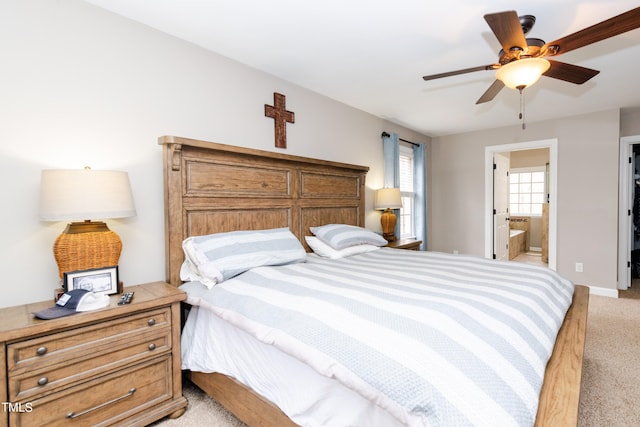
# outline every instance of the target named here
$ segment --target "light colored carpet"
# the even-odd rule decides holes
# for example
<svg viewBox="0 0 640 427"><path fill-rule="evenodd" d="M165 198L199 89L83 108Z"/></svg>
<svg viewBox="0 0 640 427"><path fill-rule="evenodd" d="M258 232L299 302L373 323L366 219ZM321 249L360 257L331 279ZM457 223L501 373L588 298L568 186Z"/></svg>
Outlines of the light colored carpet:
<svg viewBox="0 0 640 427"><path fill-rule="evenodd" d="M640 292L636 292L629 298L616 299L591 295L589 306L589 312L583 370L580 409L580 426L586 427L627 426L640 426L640 407L636 405L636 400L640 395L640 301L637 297Z"/></svg>
<svg viewBox="0 0 640 427"><path fill-rule="evenodd" d="M597 427L640 426L640 405L636 406L635 401L640 395L640 286L634 286L632 291L621 293L625 297L617 299L591 295L590 300L582 383L579 423L579 427ZM181 417L174 420L164 419L153 425L164 427L198 427L202 426L221 427L240 427L244 425L201 391L188 382L184 387L184 394L189 401L188 411Z"/></svg>
<svg viewBox="0 0 640 427"><path fill-rule="evenodd" d="M153 426L170 427L243 427L247 426L240 421L214 400L210 398L203 392L190 382L186 381L183 385L183 394L189 402L187 410L182 416L176 419L171 419L165 418L151 425Z"/></svg>

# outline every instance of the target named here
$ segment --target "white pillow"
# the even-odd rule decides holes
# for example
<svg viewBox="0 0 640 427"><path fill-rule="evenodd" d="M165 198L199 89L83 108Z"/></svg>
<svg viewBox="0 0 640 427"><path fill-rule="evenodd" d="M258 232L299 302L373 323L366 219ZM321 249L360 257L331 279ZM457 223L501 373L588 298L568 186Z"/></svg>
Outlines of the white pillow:
<svg viewBox="0 0 640 427"><path fill-rule="evenodd" d="M361 227L343 224L329 224L324 226L314 227L310 227L311 232L322 241L330 246L334 249L338 250L357 245L366 244L377 246L385 246L388 242L380 235Z"/></svg>
<svg viewBox="0 0 640 427"><path fill-rule="evenodd" d="M206 287L211 288L217 283L224 281L222 274L217 273L211 274L211 272L207 273L204 272L200 273L197 266L192 263L185 255L185 259L181 267L180 273L180 277L181 281L185 282L189 282L196 281L203 283ZM206 277L208 276L212 278Z"/></svg>
<svg viewBox="0 0 640 427"><path fill-rule="evenodd" d="M273 265L282 265L306 260L306 252L301 244L288 228L278 228L278 229L242 231L212 234L204 236L193 236L184 240L182 245L185 256L185 261L181 269L181 280L198 280L209 287L235 276L255 267Z"/></svg>
<svg viewBox="0 0 640 427"><path fill-rule="evenodd" d="M333 259L337 259L361 253L363 253L379 249L379 246L364 244L351 246L341 250L334 249L317 238L312 236L305 236L306 243L310 246L314 253L322 257Z"/></svg>

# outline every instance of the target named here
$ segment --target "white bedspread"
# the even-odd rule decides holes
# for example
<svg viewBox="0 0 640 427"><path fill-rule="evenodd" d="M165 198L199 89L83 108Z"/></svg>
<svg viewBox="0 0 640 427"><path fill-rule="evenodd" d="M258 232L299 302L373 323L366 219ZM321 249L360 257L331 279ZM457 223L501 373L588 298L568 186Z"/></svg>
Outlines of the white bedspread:
<svg viewBox="0 0 640 427"><path fill-rule="evenodd" d="M412 426L512 425L529 426L534 423L546 363L552 351L556 336L572 297L573 285L549 269L518 263L490 261L482 258L426 252L383 249L338 260L329 260L309 255L307 262L285 266L256 268L210 289L196 282L183 285L190 304L203 307L263 342L305 363L322 375L335 379L387 411L404 424Z"/></svg>

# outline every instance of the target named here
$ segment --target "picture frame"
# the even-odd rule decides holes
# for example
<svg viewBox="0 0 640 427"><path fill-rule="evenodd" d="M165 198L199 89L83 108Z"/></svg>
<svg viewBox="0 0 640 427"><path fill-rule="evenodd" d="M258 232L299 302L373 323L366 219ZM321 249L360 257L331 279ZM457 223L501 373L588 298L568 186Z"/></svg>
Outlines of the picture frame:
<svg viewBox="0 0 640 427"><path fill-rule="evenodd" d="M118 275L118 266L112 266L110 267L98 268L83 270L78 270L64 273L63 286L66 292L76 289L86 289L96 293L109 295L121 293L121 288Z"/></svg>

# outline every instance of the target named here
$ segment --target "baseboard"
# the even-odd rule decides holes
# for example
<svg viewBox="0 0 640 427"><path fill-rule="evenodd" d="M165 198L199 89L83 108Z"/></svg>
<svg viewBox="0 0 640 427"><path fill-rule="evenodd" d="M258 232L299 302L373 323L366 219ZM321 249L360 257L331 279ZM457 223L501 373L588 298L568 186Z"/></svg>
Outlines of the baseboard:
<svg viewBox="0 0 640 427"><path fill-rule="evenodd" d="M603 296L614 298L618 298L618 291L617 289L605 288L593 286L588 286L590 291L590 295L594 295Z"/></svg>

